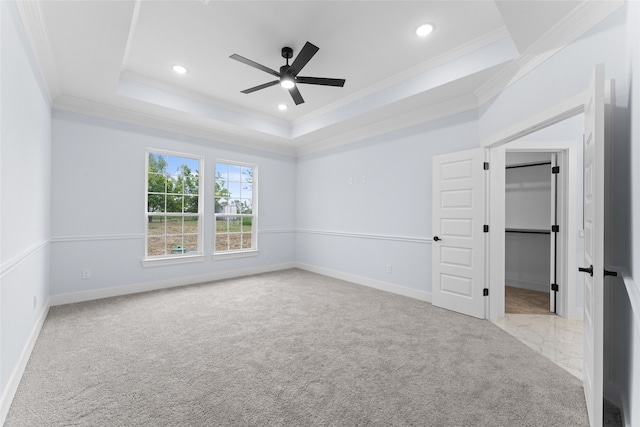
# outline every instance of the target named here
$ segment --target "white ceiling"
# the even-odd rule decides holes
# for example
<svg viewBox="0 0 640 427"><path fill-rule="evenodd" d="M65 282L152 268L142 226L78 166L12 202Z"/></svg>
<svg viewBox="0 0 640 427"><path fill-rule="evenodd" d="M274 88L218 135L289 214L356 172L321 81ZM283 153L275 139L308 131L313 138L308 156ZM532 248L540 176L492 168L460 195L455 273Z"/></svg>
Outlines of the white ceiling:
<svg viewBox="0 0 640 427"><path fill-rule="evenodd" d="M513 80L524 63L541 52L549 53L575 38L594 24L594 10L603 18L614 9L599 7L596 1L222 1L210 0L148 1L42 1L18 3L56 108L84 112L272 150L294 153L342 143L476 107ZM287 91L278 85L249 94L239 91L274 80L273 76L228 58L235 53L276 70L285 63L279 52L284 45L293 48L295 56L307 40L321 48L299 75L347 79L343 88L299 84L305 103L296 107ZM435 26L433 34L419 39L413 31L427 21ZM176 75L170 68L177 63L188 68L187 75ZM277 107L281 102L290 106L282 113Z"/></svg>

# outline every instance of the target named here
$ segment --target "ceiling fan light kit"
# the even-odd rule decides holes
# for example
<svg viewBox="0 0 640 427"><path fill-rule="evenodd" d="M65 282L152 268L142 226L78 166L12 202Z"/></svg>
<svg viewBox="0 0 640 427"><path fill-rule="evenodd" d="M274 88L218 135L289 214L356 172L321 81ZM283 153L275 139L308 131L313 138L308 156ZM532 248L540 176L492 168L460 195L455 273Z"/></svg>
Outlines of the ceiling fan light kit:
<svg viewBox="0 0 640 427"><path fill-rule="evenodd" d="M231 55L230 58L246 64L260 70L272 75L279 79L241 91L243 93L247 94L279 84L284 88L288 89L296 105L305 103L297 87L297 84L310 84L328 86L343 87L345 83L345 79L341 79L298 76L298 74L317 52L319 48L307 41L304 46L296 58L290 66L289 61L293 56L293 49L289 47L283 47L281 51L281 56L286 59L286 64L280 67L279 72L260 64L236 54Z"/></svg>

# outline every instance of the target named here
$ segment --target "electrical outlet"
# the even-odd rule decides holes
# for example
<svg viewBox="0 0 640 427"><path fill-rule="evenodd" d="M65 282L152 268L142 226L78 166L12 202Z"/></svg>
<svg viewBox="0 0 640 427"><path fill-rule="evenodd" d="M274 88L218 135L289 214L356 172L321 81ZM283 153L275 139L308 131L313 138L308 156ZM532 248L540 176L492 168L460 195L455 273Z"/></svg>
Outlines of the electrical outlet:
<svg viewBox="0 0 640 427"><path fill-rule="evenodd" d="M82 272L82 280L91 279L91 270L87 269L83 269Z"/></svg>
<svg viewBox="0 0 640 427"><path fill-rule="evenodd" d="M350 177L348 179L348 184L351 184L349 185L353 184L353 179L354 178Z"/></svg>
<svg viewBox="0 0 640 427"><path fill-rule="evenodd" d="M392 266L391 264L387 264L386 267L386 272L387 274L391 274L392 272Z"/></svg>
<svg viewBox="0 0 640 427"><path fill-rule="evenodd" d="M364 184L368 183L367 182L367 178L364 174L361 179L361 183Z"/></svg>

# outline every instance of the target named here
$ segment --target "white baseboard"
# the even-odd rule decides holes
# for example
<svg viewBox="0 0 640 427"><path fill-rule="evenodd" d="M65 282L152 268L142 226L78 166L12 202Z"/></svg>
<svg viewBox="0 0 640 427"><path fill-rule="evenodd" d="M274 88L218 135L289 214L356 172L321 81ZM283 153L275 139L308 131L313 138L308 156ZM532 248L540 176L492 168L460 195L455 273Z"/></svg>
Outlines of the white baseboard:
<svg viewBox="0 0 640 427"><path fill-rule="evenodd" d="M338 271L310 265L302 263L297 263L295 267L308 271L343 280L384 291L428 302L432 302L432 295L431 293L408 288L389 283Z"/></svg>
<svg viewBox="0 0 640 427"><path fill-rule="evenodd" d="M44 306L41 313L32 329L26 344L15 368L11 374L6 387L0 398L0 426L3 425L8 414L11 404L27 365L28 361L49 311L50 305L49 299Z"/></svg>
<svg viewBox="0 0 640 427"><path fill-rule="evenodd" d="M202 275L180 277L158 281L138 283L109 288L55 295L50 296L50 302L51 306L55 306L112 297L169 288L189 285L233 278L288 269L297 267L295 263L284 263L281 264L257 267L246 269L225 271Z"/></svg>

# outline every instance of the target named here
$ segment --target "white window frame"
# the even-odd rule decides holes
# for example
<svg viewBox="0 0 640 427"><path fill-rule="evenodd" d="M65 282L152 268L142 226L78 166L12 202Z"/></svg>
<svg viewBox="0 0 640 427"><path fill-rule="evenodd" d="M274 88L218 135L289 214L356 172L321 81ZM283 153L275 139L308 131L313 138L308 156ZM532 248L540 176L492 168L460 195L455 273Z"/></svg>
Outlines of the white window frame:
<svg viewBox="0 0 640 427"><path fill-rule="evenodd" d="M223 159L217 159L215 164L224 164L241 167L249 168L253 168L252 197L252 214L224 213L214 213L214 221L218 221L218 218L231 216L243 218L248 217L252 217L251 245L250 249L231 250L220 252L216 250L217 227L214 223L213 254L214 259L226 259L253 256L257 256L259 252L258 249L258 189L259 183L258 165L254 164ZM217 179L218 170L215 167L214 176L214 190L215 188L215 179ZM214 195L214 207L215 205L215 193Z"/></svg>
<svg viewBox="0 0 640 427"><path fill-rule="evenodd" d="M204 249L204 183L205 179L204 166L204 156L161 149L147 148L145 151L145 170L144 177L145 181L144 188L144 226L145 232L144 257L141 264L145 267L149 267L163 265L170 265L205 261ZM148 212L148 202L149 190L148 186L149 164L149 158L150 154L189 158L187 159L198 160L199 164L198 203L198 213L156 212ZM198 223L197 236L198 242L196 254L188 253L181 254L148 256L148 220L149 216L194 217L198 217Z"/></svg>

